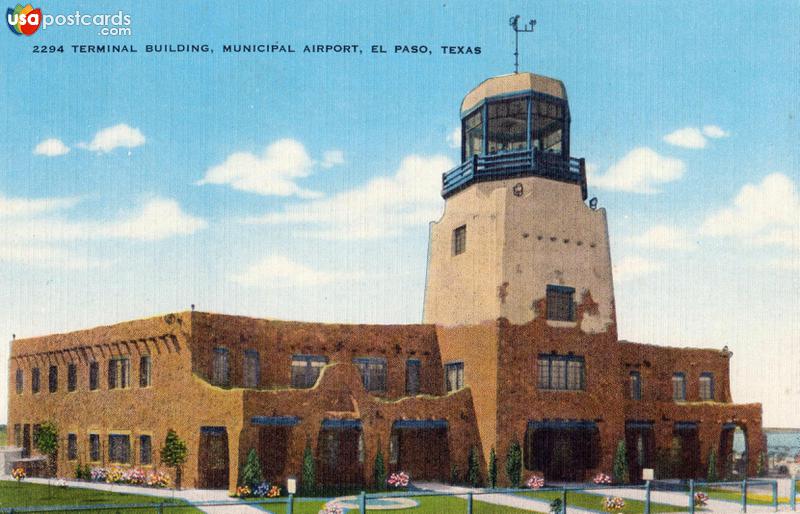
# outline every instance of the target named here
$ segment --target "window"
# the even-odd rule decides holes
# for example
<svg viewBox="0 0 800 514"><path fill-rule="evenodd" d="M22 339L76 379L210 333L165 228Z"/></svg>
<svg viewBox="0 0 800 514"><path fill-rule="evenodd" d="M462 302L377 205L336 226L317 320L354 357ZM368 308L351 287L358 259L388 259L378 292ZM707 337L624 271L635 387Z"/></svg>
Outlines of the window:
<svg viewBox="0 0 800 514"><path fill-rule="evenodd" d="M483 120L482 109L480 108L462 120L463 146L462 162L468 160L474 155L479 155L483 153Z"/></svg>
<svg viewBox="0 0 800 514"><path fill-rule="evenodd" d="M372 392L385 392L387 389L387 363L385 358L357 358L352 361L357 365L361 374L363 384L366 390Z"/></svg>
<svg viewBox="0 0 800 514"><path fill-rule="evenodd" d="M244 355L244 364L243 368L244 372L244 387L251 388L258 388L260 380L260 363L259 352L255 350L245 350Z"/></svg>
<svg viewBox="0 0 800 514"><path fill-rule="evenodd" d="M78 455L77 442L77 435L73 433L69 433L67 437L67 460L76 460Z"/></svg>
<svg viewBox="0 0 800 514"><path fill-rule="evenodd" d="M447 392L459 390L464 387L464 362L445 363L445 372L446 388Z"/></svg>
<svg viewBox="0 0 800 514"><path fill-rule="evenodd" d="M547 316L549 320L564 321L575 321L574 298L575 288L556 285L547 285L547 296L546 300L547 306Z"/></svg>
<svg viewBox="0 0 800 514"><path fill-rule="evenodd" d="M532 117L531 137L534 149L547 153L563 154L563 146L564 112L562 105L552 102L534 101L535 108Z"/></svg>
<svg viewBox="0 0 800 514"><path fill-rule="evenodd" d="M142 465L148 465L152 464L152 443L150 435L141 435L139 438L139 455L140 453L139 464Z"/></svg>
<svg viewBox="0 0 800 514"><path fill-rule="evenodd" d="M32 435L34 446L38 448L39 432L40 434L41 425L39 424L33 424L32 427Z"/></svg>
<svg viewBox="0 0 800 514"><path fill-rule="evenodd" d="M227 348L222 347L218 347L213 349L212 376L212 383L219 386L229 386L230 382L229 358L229 352Z"/></svg>
<svg viewBox="0 0 800 514"><path fill-rule="evenodd" d="M22 369L17 369L15 374L16 388L16 394L22 394L24 387L24 373Z"/></svg>
<svg viewBox="0 0 800 514"><path fill-rule="evenodd" d="M22 431L21 424L15 424L14 427L14 444L16 448L22 448L23 435Z"/></svg>
<svg viewBox="0 0 800 514"><path fill-rule="evenodd" d="M58 367L54 365L50 365L48 372L48 389L50 393L56 392L58 388Z"/></svg>
<svg viewBox="0 0 800 514"><path fill-rule="evenodd" d="M130 387L129 379L130 363L128 357L116 357L109 360L108 373L108 385L109 389L121 388L122 389Z"/></svg>
<svg viewBox="0 0 800 514"><path fill-rule="evenodd" d="M89 434L89 461L96 462L100 461L100 438L99 434Z"/></svg>
<svg viewBox="0 0 800 514"><path fill-rule="evenodd" d="M636 371L630 371L630 399L635 400L641 400L642 396L641 383L641 377L640 372Z"/></svg>
<svg viewBox="0 0 800 514"><path fill-rule="evenodd" d="M704 372L700 374L699 383L699 395L701 400L705 401L714 400L714 380L713 373L708 372Z"/></svg>
<svg viewBox="0 0 800 514"><path fill-rule="evenodd" d="M464 253L466 249L466 225L462 225L453 231L452 241L452 245L453 255L458 255Z"/></svg>
<svg viewBox="0 0 800 514"><path fill-rule="evenodd" d="M299 388L310 388L315 385L321 370L327 363L327 358L323 356L311 355L294 355L292 358L291 371L291 381L292 387Z"/></svg>
<svg viewBox="0 0 800 514"><path fill-rule="evenodd" d="M112 463L130 463L130 439L129 435L115 434L111 434L108 439L109 457L109 461Z"/></svg>
<svg viewBox="0 0 800 514"><path fill-rule="evenodd" d="M406 365L406 394L411 395L415 395L419 394L420 388L420 376L421 362L416 359L408 359Z"/></svg>
<svg viewBox="0 0 800 514"><path fill-rule="evenodd" d="M71 392L75 391L77 387L77 365L71 362L68 366L68 391Z"/></svg>
<svg viewBox="0 0 800 514"><path fill-rule="evenodd" d="M491 154L503 151L511 151L527 148L527 136L528 118L527 107L528 101L526 97L492 102L488 104L488 135L487 139L488 153Z"/></svg>
<svg viewBox="0 0 800 514"><path fill-rule="evenodd" d="M151 384L151 357L148 355L144 355L140 357L139 368L139 387L149 387Z"/></svg>
<svg viewBox="0 0 800 514"><path fill-rule="evenodd" d="M40 369L37 367L32 369L31 385L33 393L38 393L40 390Z"/></svg>
<svg viewBox="0 0 800 514"><path fill-rule="evenodd" d="M393 430L390 437L389 456L389 464L397 464L399 459L399 436L398 432Z"/></svg>
<svg viewBox="0 0 800 514"><path fill-rule="evenodd" d="M686 394L685 377L684 373L673 373L672 380L673 400L678 401L686 401Z"/></svg>
<svg viewBox="0 0 800 514"><path fill-rule="evenodd" d="M99 387L99 364L95 361L91 361L89 367L89 390L97 390Z"/></svg>
<svg viewBox="0 0 800 514"><path fill-rule="evenodd" d="M571 355L541 354L538 359L538 386L540 389L555 390L585 390L585 362L583 357Z"/></svg>

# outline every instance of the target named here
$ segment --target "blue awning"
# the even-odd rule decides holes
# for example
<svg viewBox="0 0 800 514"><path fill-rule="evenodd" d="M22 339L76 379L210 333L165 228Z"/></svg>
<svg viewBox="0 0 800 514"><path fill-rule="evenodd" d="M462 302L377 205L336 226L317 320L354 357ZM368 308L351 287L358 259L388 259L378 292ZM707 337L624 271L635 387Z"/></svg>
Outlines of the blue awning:
<svg viewBox="0 0 800 514"><path fill-rule="evenodd" d="M674 423L674 430L698 430L697 422L678 421Z"/></svg>
<svg viewBox="0 0 800 514"><path fill-rule="evenodd" d="M597 425L594 421L580 420L544 420L540 421L528 421L528 429L536 430L539 429L558 429L562 430L567 429L597 430Z"/></svg>
<svg viewBox="0 0 800 514"><path fill-rule="evenodd" d="M393 423L393 428L398 429L448 429L448 424L447 420L439 419L441 420L398 420Z"/></svg>
<svg viewBox="0 0 800 514"><path fill-rule="evenodd" d="M730 423L724 423L722 426L722 430L734 430L740 426L735 423L734 423L728 422Z"/></svg>
<svg viewBox="0 0 800 514"><path fill-rule="evenodd" d="M362 424L360 419L324 419L322 422L322 428L329 429L361 429Z"/></svg>
<svg viewBox="0 0 800 514"><path fill-rule="evenodd" d="M226 428L217 426L204 426L200 428L201 434L212 435L222 435L226 433Z"/></svg>
<svg viewBox="0 0 800 514"><path fill-rule="evenodd" d="M626 421L625 425L626 429L653 429L654 425L654 421L634 420Z"/></svg>
<svg viewBox="0 0 800 514"><path fill-rule="evenodd" d="M271 426L284 427L297 425L300 421L300 418L296 416L253 416L250 421L252 425L267 426Z"/></svg>

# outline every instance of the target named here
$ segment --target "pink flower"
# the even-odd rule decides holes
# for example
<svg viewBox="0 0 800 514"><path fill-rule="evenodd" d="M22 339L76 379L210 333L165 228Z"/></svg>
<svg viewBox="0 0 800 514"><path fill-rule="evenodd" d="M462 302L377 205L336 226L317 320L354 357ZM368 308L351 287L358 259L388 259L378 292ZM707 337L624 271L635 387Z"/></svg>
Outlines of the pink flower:
<svg viewBox="0 0 800 514"><path fill-rule="evenodd" d="M599 473L593 478L593 482L598 485L603 484L611 484L612 480L610 476L603 473Z"/></svg>
<svg viewBox="0 0 800 514"><path fill-rule="evenodd" d="M387 482L391 486L399 488L408 486L410 479L409 475L402 471L397 473L392 473Z"/></svg>
<svg viewBox="0 0 800 514"><path fill-rule="evenodd" d="M544 478L539 476L533 475L526 482L526 487L533 489L538 489L544 486Z"/></svg>

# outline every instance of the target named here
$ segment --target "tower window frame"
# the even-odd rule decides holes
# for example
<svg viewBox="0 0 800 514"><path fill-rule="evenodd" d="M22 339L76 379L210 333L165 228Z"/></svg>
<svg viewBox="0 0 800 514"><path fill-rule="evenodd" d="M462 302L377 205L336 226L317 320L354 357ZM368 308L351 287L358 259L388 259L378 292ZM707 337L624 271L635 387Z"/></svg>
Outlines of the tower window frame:
<svg viewBox="0 0 800 514"><path fill-rule="evenodd" d="M126 356L116 356L108 360L108 390L119 389L128 389L130 386L130 359Z"/></svg>
<svg viewBox="0 0 800 514"><path fill-rule="evenodd" d="M576 313L574 297L575 295L575 288L566 286L549 284L548 283L546 291L546 301L547 319L553 321L561 321L574 322L576 319Z"/></svg>
<svg viewBox="0 0 800 514"><path fill-rule="evenodd" d="M292 356L291 367L291 387L301 389L307 389L315 386L320 375L322 369L328 362L328 357L319 355L296 354Z"/></svg>
<svg viewBox="0 0 800 514"><path fill-rule="evenodd" d="M452 254L455 256L465 253L466 249L467 241L467 228L466 223L460 226L453 229L452 236Z"/></svg>
<svg viewBox="0 0 800 514"><path fill-rule="evenodd" d="M701 401L715 401L715 393L714 374L711 372L702 372L699 377L698 388L698 394Z"/></svg>
<svg viewBox="0 0 800 514"><path fill-rule="evenodd" d="M455 361L451 362L445 363L444 368L446 391L451 392L460 390L464 388L464 371L465 367L463 361Z"/></svg>
<svg viewBox="0 0 800 514"><path fill-rule="evenodd" d="M681 372L674 372L671 379L672 391L672 397L673 401L680 402L686 401L686 378L685 373Z"/></svg>
<svg viewBox="0 0 800 514"><path fill-rule="evenodd" d="M583 356L573 355L570 354L566 355L552 353L548 354L540 354L537 361L537 387L542 390L553 391L584 391L586 388L585 371L585 360Z"/></svg>

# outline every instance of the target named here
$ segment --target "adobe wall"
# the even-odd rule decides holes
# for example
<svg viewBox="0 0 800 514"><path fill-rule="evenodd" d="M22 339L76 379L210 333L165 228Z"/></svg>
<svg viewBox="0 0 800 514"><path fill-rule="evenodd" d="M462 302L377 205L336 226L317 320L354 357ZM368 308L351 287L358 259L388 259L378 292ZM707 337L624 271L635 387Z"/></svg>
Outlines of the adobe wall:
<svg viewBox="0 0 800 514"><path fill-rule="evenodd" d="M442 366L434 327L423 325L355 325L291 322L195 312L193 316L193 345L192 360L193 370L200 376L210 380L214 347L225 347L230 351L229 360L232 387L241 387L243 383L243 356L245 350L254 349L259 351L261 374L260 388L288 388L291 384L291 359L294 354L325 355L331 362L350 362L357 357L384 357L387 361L387 398L405 397L406 367L407 358L421 360L420 388L421 394L439 394L443 393Z"/></svg>

